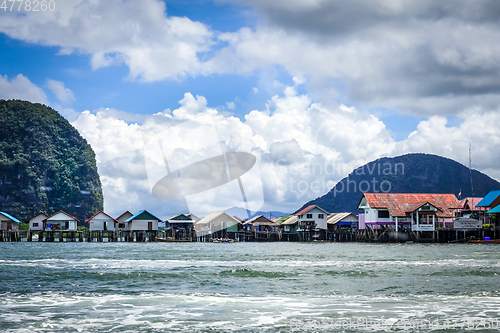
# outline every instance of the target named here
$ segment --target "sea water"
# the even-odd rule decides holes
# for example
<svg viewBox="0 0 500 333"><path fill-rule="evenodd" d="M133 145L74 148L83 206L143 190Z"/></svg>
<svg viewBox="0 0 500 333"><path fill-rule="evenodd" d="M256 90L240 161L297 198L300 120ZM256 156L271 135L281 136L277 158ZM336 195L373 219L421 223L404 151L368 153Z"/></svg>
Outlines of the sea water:
<svg viewBox="0 0 500 333"><path fill-rule="evenodd" d="M0 243L0 332L305 332L375 332L428 332L500 331L500 245L456 245L330 243L34 243Z"/></svg>

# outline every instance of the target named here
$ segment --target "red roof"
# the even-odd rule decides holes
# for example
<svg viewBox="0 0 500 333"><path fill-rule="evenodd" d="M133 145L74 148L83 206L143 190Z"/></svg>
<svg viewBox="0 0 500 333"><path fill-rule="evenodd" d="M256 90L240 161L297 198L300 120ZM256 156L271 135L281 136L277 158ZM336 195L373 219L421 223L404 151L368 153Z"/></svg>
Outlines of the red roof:
<svg viewBox="0 0 500 333"><path fill-rule="evenodd" d="M240 222L244 222L244 220L235 215L232 215L232 217L236 219Z"/></svg>
<svg viewBox="0 0 500 333"><path fill-rule="evenodd" d="M85 221L85 223L87 223L91 220L96 216L101 213L112 219L114 222L119 223L119 221L118 221L109 215L102 211L100 211L94 215L90 218Z"/></svg>
<svg viewBox="0 0 500 333"><path fill-rule="evenodd" d="M46 221L50 218L60 213L62 213L75 220L78 222L80 222L76 217L72 216L65 212L61 210L53 214L42 220L42 221Z"/></svg>
<svg viewBox="0 0 500 333"><path fill-rule="evenodd" d="M315 207L315 205L311 205L307 207L296 213L295 215L301 215Z"/></svg>
<svg viewBox="0 0 500 333"><path fill-rule="evenodd" d="M403 217L419 208L425 204L428 203L439 209L435 214L439 217L453 217L454 215L452 210L460 207L460 203L454 194L435 194L413 193L364 193L363 197L366 198L368 205L372 208L384 208L388 210L391 216Z"/></svg>
<svg viewBox="0 0 500 333"><path fill-rule="evenodd" d="M325 211L325 210L320 207L316 205L311 205L309 206L294 214L294 215L298 216L301 215L314 208L317 208L321 210L327 214L329 213Z"/></svg>
<svg viewBox="0 0 500 333"><path fill-rule="evenodd" d="M460 207L461 209L465 209L465 207L466 203L468 205L470 210L481 210L481 208L476 209L476 205L484 198L480 197L467 197L461 200L460 201Z"/></svg>

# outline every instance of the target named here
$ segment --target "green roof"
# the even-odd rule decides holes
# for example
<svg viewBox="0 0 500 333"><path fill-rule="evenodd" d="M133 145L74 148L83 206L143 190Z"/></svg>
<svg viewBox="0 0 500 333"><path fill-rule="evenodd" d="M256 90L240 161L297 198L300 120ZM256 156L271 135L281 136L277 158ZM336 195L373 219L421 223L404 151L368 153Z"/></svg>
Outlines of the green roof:
<svg viewBox="0 0 500 333"><path fill-rule="evenodd" d="M276 220L274 221L278 224L280 224L284 222L293 216L294 215L290 215L286 216L283 216L279 218Z"/></svg>
<svg viewBox="0 0 500 333"><path fill-rule="evenodd" d="M160 222L163 221L150 213L146 210L143 210L124 221L125 223L129 222L133 220L148 220L155 219Z"/></svg>

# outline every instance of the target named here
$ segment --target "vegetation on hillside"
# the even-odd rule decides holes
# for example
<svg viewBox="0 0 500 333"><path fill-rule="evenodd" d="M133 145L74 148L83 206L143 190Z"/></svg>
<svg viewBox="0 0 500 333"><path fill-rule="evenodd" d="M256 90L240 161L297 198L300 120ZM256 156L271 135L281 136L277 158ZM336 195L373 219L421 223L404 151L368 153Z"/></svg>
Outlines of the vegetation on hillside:
<svg viewBox="0 0 500 333"><path fill-rule="evenodd" d="M49 214L62 210L74 215L81 220L90 217L104 206L100 180L97 170L95 154L91 147L71 124L54 110L44 105L17 100L0 100L0 211L4 211L22 220L26 220L40 212L44 212Z"/></svg>
<svg viewBox="0 0 500 333"><path fill-rule="evenodd" d="M391 158L382 158L371 162L354 170L348 176L337 183L334 188L326 194L303 205L298 211L309 205L316 204L331 213L338 212L348 212L359 213L357 206L364 192L417 193L451 193L457 196L461 191L461 199L469 196L484 197L489 191L500 189L500 183L486 175L473 169L471 174L469 168L451 159L429 154L408 154Z"/></svg>

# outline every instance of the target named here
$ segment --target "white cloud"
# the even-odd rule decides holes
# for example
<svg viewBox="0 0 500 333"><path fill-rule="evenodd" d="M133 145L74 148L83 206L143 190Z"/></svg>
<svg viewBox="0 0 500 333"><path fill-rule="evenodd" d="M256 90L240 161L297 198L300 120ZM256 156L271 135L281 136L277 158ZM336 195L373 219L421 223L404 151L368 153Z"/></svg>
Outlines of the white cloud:
<svg viewBox="0 0 500 333"><path fill-rule="evenodd" d="M17 76L9 80L7 75L4 76L0 75L0 99L16 99L27 100L34 103L40 103L48 105L47 97L44 91L36 85L31 82L27 77L22 75L23 74L18 74Z"/></svg>
<svg viewBox="0 0 500 333"><path fill-rule="evenodd" d="M11 37L29 42L61 47L59 54L70 54L75 51L90 55L93 69L124 63L130 68L130 78L151 81L180 77L200 73L200 64L198 54L209 50L212 41L213 33L203 24L184 17L165 17L165 2L155 0L133 1L112 0L100 1L69 0L57 2L56 11L28 12L23 15L16 15L0 12L0 31Z"/></svg>
<svg viewBox="0 0 500 333"><path fill-rule="evenodd" d="M487 109L500 103L500 86L496 79L500 71L500 48L494 41L500 38L498 26L470 26L464 23L438 22L421 22L415 26L404 26L395 30L390 27L361 32L357 35L343 38L313 38L310 33L298 32L280 27L258 27L254 32L245 27L236 33L221 34L220 39L228 42L229 46L221 50L205 65L215 72L231 72L244 73L275 64L281 65L292 75L300 77L309 76L309 89L319 91L333 88L345 92L342 97L347 102L372 107L395 109L401 112L422 115L443 114L455 114L469 108L479 107Z"/></svg>
<svg viewBox="0 0 500 333"><path fill-rule="evenodd" d="M389 153L393 143L383 124L376 118L351 109L347 113L344 107L328 109L314 103L305 95L299 95L290 87L283 97L275 96L264 111L251 111L244 121L232 116L227 116L208 107L206 98L187 93L180 102L181 106L175 110L147 116L141 124L131 123L115 118L119 113L101 109L93 113L84 111L73 124L89 142L97 154L99 172L102 178L106 209L115 215L125 209L148 209L165 215L176 213L176 209L186 209L185 204L177 202L175 208L165 201L154 198L149 189L142 150L144 143L154 135L164 132L166 142L182 150L181 154L175 152L179 158L171 161L171 168L177 169L176 165L188 163L184 160L190 156L197 159L200 143L191 136L177 143L170 141L179 136L173 132L169 133L169 128L183 121L202 115L213 120L219 138L227 151L250 152L257 156L262 176L267 209L291 211L307 200L322 194L346 173L356 166L384 154ZM221 189L216 197L210 197L213 193L190 198L192 205L193 199L201 207L209 209L217 206L225 195L227 203L235 200L230 197L231 191ZM307 189L297 188L297 183L311 184L320 177L324 177L324 184ZM314 165L333 165L335 172L320 170L313 170ZM356 127L362 130L348 132L349 140L341 138L348 129Z"/></svg>
<svg viewBox="0 0 500 333"><path fill-rule="evenodd" d="M495 110L482 113L471 111L459 115L460 123L454 126L449 126L446 118L435 116L419 123L416 130L410 134L407 140L398 143L394 153L422 152L431 153L450 158L455 160L467 166L469 165L469 143L471 144L472 152L472 168L485 173L496 180L500 180L500 171L497 166L500 165L500 154L495 153L500 145L500 133L492 124L500 123L500 110Z"/></svg>
<svg viewBox="0 0 500 333"><path fill-rule="evenodd" d="M369 3L357 0L323 1L281 1L225 0L231 3L244 4L252 7L264 18L259 26L253 30L245 27L236 32L220 34L219 39L229 43L206 66L215 72L247 72L275 64L282 66L291 76L308 77L310 91L315 91L315 97L326 95L325 91L343 92L342 99L345 103L354 104L370 108L385 108L418 115L457 114L467 109L479 107L486 110L493 108L500 102L500 85L497 78L500 73L500 46L495 41L500 38L500 24L497 19L498 3L494 1L471 2L462 0L454 1L446 0L440 1L420 0L398 1L376 0Z"/></svg>
<svg viewBox="0 0 500 333"><path fill-rule="evenodd" d="M179 137L180 133L169 132L169 128L183 121L202 116L214 122L220 140L227 151L251 152L257 157L264 186L265 203L264 210L294 211L305 202L324 194L352 170L368 162L384 156L394 156L412 152L436 154L454 159L468 165L468 143L472 141L473 153L473 167L495 178L500 179L497 167L500 162L500 156L493 153L500 144L500 133L491 128L491 124L500 123L500 113L495 111L460 115L459 124L451 127L445 118L436 116L420 122L416 129L406 140L395 142L383 123L375 116L344 105L329 108L319 103L313 103L307 95L298 95L292 87L282 96L275 96L264 110L250 112L243 120L222 114L208 107L206 98L186 93L179 108L145 117L143 123L128 123L115 117L120 114L103 109L91 113L85 110L73 124L89 142L97 153L99 171L102 179L106 210L115 215L126 209L150 209L158 214L168 216L188 209L185 201L167 201L155 198L151 193L144 164L143 145L153 135L164 132L166 142L182 150L175 152L179 158L172 161L172 169L191 162L185 159L197 159L201 142L187 138L174 144L173 138ZM208 213L216 207L221 210L220 202L234 202L230 190L221 188L217 193L207 193L191 198L190 204L196 203L198 209Z"/></svg>
<svg viewBox="0 0 500 333"><path fill-rule="evenodd" d="M76 100L75 99L75 98L72 91L68 88L66 88L63 82L50 79L47 80L47 85L49 89L53 92L57 99L64 105L69 105Z"/></svg>
<svg viewBox="0 0 500 333"><path fill-rule="evenodd" d="M308 82L310 92L316 97L343 93L340 97L344 103L357 105L364 108L385 108L418 115L456 114L471 108L491 109L500 103L500 85L497 79L500 73L500 27L497 1L445 0L441 1L421 0L396 1L376 0L367 5L365 1L357 0L326 1L320 0L296 1L224 0L229 3L242 4L253 7L262 17L256 28L241 27L239 31L217 33L205 25L185 17L166 16L165 2L157 0L147 0L139 2L119 0L70 0L57 3L57 10L21 15L12 15L0 12L0 31L11 37L29 42L60 47L59 54L63 55L78 52L89 55L93 69L120 64L128 65L130 79L150 81L218 73L245 73L259 71L275 66L282 68L291 75L296 83Z"/></svg>

